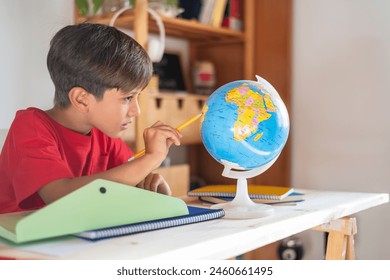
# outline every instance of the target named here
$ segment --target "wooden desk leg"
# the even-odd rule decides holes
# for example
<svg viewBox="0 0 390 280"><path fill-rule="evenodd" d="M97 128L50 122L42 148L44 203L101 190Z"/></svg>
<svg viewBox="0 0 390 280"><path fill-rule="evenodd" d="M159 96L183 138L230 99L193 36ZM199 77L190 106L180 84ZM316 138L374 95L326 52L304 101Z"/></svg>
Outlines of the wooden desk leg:
<svg viewBox="0 0 390 280"><path fill-rule="evenodd" d="M348 260L352 260L356 259L355 251L354 246L354 235L349 235L347 238L347 244L346 259Z"/></svg>
<svg viewBox="0 0 390 280"><path fill-rule="evenodd" d="M340 219L332 221L328 223L312 228L315 230L329 233L328 237L326 255L325 260L351 260L356 258L355 254L354 245L354 236L357 232L356 218L345 217Z"/></svg>

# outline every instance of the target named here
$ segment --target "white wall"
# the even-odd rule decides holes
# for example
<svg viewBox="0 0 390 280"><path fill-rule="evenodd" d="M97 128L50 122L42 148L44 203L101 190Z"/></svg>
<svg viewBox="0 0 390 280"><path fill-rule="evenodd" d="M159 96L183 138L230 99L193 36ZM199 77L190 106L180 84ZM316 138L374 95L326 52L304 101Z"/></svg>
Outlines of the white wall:
<svg viewBox="0 0 390 280"><path fill-rule="evenodd" d="M292 182L295 187L362 192L373 192L390 193L390 7L390 0L295 0L293 7L293 94L292 137ZM390 259L390 244L389 239L390 225L389 204L358 213L358 234L356 240L357 258L362 259ZM322 258L323 243L319 240L322 235L312 234L305 241L308 245L307 258Z"/></svg>
<svg viewBox="0 0 390 280"><path fill-rule="evenodd" d="M36 0L32 1L18 0L0 0L0 100L0 129L8 128L14 117L16 110L25 108L29 106L36 106L44 109L51 107L54 94L54 87L50 79L46 66L46 57L50 40L54 33L63 26L72 23L73 17L73 1L65 0Z"/></svg>

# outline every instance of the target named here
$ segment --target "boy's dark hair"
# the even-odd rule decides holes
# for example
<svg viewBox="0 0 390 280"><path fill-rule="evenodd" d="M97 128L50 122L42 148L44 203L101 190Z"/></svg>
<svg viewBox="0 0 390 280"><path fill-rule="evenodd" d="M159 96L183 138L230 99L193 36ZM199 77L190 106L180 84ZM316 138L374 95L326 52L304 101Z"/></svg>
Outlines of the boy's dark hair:
<svg viewBox="0 0 390 280"><path fill-rule="evenodd" d="M127 92L137 89L143 89L149 83L152 73L152 63L146 51L133 39L127 35L113 27L97 24L84 23L76 25L70 25L65 27L58 31L51 41L47 59L47 64L50 75L55 87L55 94L54 101L55 105L61 108L67 108L70 104L68 94L71 88L78 86L83 88L95 96L98 100L102 98L105 90L113 88L117 88Z"/></svg>

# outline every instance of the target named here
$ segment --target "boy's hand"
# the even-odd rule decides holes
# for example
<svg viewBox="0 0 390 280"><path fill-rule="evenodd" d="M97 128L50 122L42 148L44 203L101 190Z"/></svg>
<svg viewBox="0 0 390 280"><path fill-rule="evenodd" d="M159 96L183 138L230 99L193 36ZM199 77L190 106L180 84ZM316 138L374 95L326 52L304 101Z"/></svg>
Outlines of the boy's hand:
<svg viewBox="0 0 390 280"><path fill-rule="evenodd" d="M162 175L154 173L150 173L145 179L138 184L137 185L138 188L141 188L147 190L156 192L167 195L171 195L172 193L168 184L165 180Z"/></svg>
<svg viewBox="0 0 390 280"><path fill-rule="evenodd" d="M143 135L145 143L145 154L149 154L152 155L157 156L163 161L166 157L169 151L169 147L173 144L179 147L180 143L180 139L182 136L180 132L170 126L166 125L160 121L158 121L150 127L145 129Z"/></svg>

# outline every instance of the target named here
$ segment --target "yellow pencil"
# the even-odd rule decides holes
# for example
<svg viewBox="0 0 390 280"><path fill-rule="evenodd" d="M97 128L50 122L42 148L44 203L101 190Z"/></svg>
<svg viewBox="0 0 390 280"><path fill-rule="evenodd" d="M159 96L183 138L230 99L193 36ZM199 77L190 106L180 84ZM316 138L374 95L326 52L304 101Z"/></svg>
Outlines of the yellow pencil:
<svg viewBox="0 0 390 280"><path fill-rule="evenodd" d="M176 130L180 131L196 121L197 120L204 114L202 113L199 114L193 117L177 127ZM145 149L143 149L137 153L131 158L130 157L129 161L135 159L136 159L144 155L145 153Z"/></svg>

